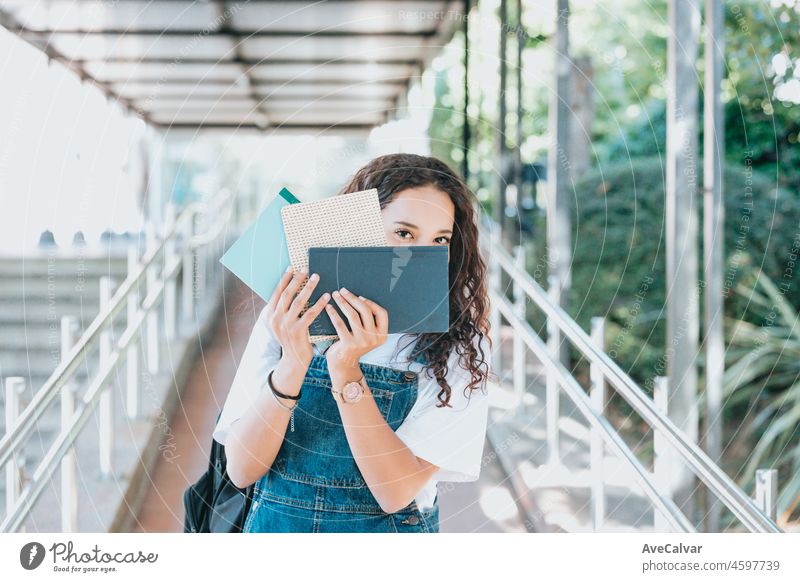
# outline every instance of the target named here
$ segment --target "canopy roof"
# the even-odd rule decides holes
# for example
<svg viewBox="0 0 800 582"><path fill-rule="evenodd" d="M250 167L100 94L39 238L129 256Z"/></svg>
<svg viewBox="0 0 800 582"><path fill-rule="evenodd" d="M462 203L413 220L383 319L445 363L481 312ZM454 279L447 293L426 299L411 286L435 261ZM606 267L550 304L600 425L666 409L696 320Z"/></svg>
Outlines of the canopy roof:
<svg viewBox="0 0 800 582"><path fill-rule="evenodd" d="M462 22L463 2L434 0L331 0L314 2L289 0L244 1L136 0L0 0L0 23L115 98L155 126L189 128L259 128L319 130L330 128L368 129L390 119L413 77L418 76Z"/></svg>

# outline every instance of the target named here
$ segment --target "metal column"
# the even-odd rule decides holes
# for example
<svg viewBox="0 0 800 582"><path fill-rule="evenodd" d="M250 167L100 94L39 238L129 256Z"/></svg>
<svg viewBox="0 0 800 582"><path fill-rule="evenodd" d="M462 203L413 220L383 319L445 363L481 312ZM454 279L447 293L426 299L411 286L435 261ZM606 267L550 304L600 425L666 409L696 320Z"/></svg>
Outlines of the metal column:
<svg viewBox="0 0 800 582"><path fill-rule="evenodd" d="M697 443L698 429L696 356L698 351L699 319L698 290L698 235L697 172L698 86L695 67L698 51L700 13L696 0L670 0L668 10L670 30L668 38L668 64L666 206L665 210L667 263L667 326L666 353L670 399L667 416L693 441ZM674 472L675 500L693 522L694 504L692 498L695 478L688 470Z"/></svg>
<svg viewBox="0 0 800 582"><path fill-rule="evenodd" d="M724 312L723 286L724 270L724 215L723 194L724 127L723 110L720 96L723 71L724 35L723 4L721 0L706 0L705 11L706 27L704 57L705 61L704 116L704 210L705 343L706 358L705 381L707 401L706 415L707 419L705 436L706 452L713 461L719 462L721 446L722 418L722 385L725 363L723 320ZM706 532L719 532L720 516L720 505L707 497L706 518Z"/></svg>

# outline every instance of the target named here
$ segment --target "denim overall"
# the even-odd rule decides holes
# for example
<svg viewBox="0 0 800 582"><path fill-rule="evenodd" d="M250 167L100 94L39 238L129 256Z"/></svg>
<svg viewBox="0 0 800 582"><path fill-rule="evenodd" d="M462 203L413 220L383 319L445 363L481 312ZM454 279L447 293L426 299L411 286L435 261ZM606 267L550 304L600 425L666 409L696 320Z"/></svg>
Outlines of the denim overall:
<svg viewBox="0 0 800 582"><path fill-rule="evenodd" d="M367 485L352 455L338 407L331 392L331 384L325 356L314 355L302 385L302 396L295 409L295 432L287 431L281 447L271 467L255 484L252 504L242 532L256 532L353 533L410 532L439 533L438 493L431 508L421 510L414 499L401 510L390 514L383 511ZM360 366L378 408L391 428L395 431L408 415L417 398L418 380L416 373L361 362Z"/></svg>

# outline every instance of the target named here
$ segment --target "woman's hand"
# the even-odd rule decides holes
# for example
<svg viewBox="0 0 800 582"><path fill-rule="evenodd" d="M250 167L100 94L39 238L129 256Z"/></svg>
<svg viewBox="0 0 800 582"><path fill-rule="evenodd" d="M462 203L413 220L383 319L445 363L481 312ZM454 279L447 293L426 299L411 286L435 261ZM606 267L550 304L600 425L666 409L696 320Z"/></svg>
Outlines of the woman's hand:
<svg viewBox="0 0 800 582"><path fill-rule="evenodd" d="M365 354L386 342L388 333L388 312L376 303L363 297L357 296L343 287L340 292L334 291L333 297L347 318L352 330L348 330L346 325L331 304L325 307L339 338L326 352L329 370L342 370L358 368L359 359Z"/></svg>
<svg viewBox="0 0 800 582"><path fill-rule="evenodd" d="M301 317L300 315L319 279L318 275L312 274L305 286L297 293L306 278L306 274L298 271L293 274L291 268L283 276L276 287L268 303L267 323L283 349L283 359L307 369L313 357L313 347L308 338L308 328L329 301L330 295L326 292Z"/></svg>

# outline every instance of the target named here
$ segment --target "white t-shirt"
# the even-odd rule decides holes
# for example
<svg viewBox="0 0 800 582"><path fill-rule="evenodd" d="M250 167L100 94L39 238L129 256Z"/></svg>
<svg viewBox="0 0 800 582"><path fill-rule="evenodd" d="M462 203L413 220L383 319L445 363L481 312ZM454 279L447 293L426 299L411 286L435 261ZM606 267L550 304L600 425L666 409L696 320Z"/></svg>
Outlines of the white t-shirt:
<svg viewBox="0 0 800 582"><path fill-rule="evenodd" d="M389 334L386 342L363 356L359 362L418 372L418 388L417 401L395 433L415 455L438 466L438 470L415 498L419 507L425 509L432 507L438 481L473 481L479 478L488 412L488 394L485 386L471 392L468 399L463 391L470 379L470 373L459 365L455 350L450 354L447 380L451 387L450 407L436 407L439 386L432 374L424 373L422 364L408 361L408 355L414 344L407 336L400 343L403 347L398 351L398 341L404 334ZM219 443L225 444L230 425L255 405L268 373L278 364L282 348L265 322L266 306L260 314L252 331L213 435ZM488 343L484 338L481 343L487 364L490 360ZM320 348L315 345L315 353L320 354Z"/></svg>

